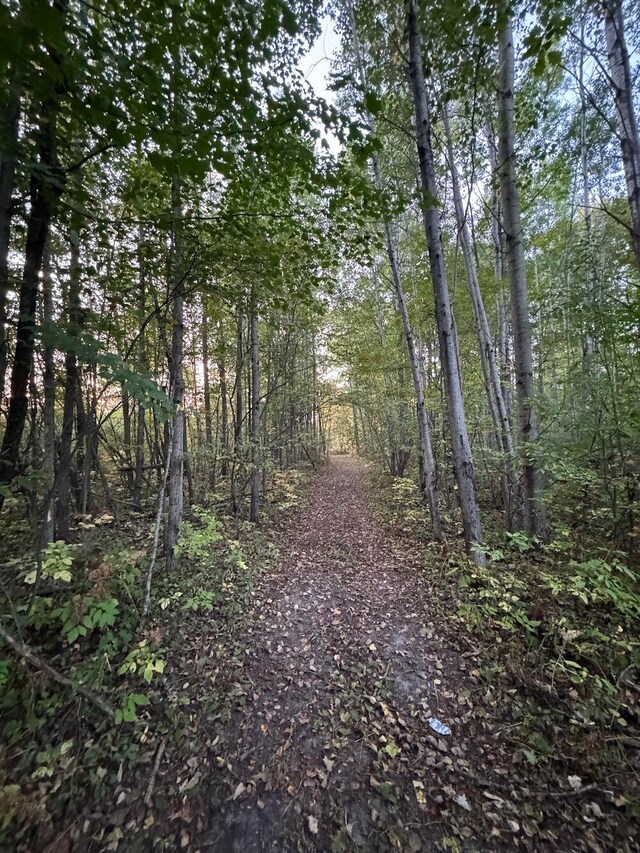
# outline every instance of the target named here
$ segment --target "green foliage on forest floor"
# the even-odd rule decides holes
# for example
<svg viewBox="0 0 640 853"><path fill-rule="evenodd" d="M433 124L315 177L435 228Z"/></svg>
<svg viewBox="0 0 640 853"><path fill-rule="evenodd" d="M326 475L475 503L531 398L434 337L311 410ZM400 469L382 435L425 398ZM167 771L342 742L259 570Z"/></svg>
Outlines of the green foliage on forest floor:
<svg viewBox="0 0 640 853"><path fill-rule="evenodd" d="M385 519L398 533L425 548L425 570L433 587L434 603L447 618L451 640L470 663L470 675L479 682L483 713L494 716L513 752L513 762L544 767L546 773L572 762L576 774L595 781L616 779L623 786L628 770L629 750L640 750L640 577L628 564L625 553L594 543L588 551L574 542L567 527L556 529L548 546L517 532L492 538L485 550L489 559L486 567L479 567L450 540L445 546L428 540L428 518L415 485L407 480L395 481L391 489L379 490ZM615 805L635 820L640 814L640 800L621 795Z"/></svg>
<svg viewBox="0 0 640 853"><path fill-rule="evenodd" d="M75 685L86 689L112 706L113 716L104 715L83 696L57 683L19 657L3 642L0 651L0 735L5 746L0 753L0 846L12 845L17 849L34 849L82 811L109 813L114 790L134 789L141 769L148 775L149 756L163 737L179 748L195 706L205 708L208 716L227 716L242 691L237 675L229 686L222 677L205 682L205 697L197 683L187 683L183 675L194 667L189 655L197 638L206 636L213 647L202 651L217 665L213 673L238 664L221 658L214 637L234 631L250 598L255 573L271 566L278 553L272 530L275 519L302 498L303 473L279 474L262 528L215 514L205 507L193 507L181 529L179 569L169 577L159 567L154 578L152 615L145 625L141 622L140 608L151 547L151 517L117 524L112 519L98 526L86 520L77 527L74 544L54 542L43 551L39 570L27 553L6 563L2 621L8 631ZM108 844L119 840L118 827L100 839ZM210 661L198 654L195 669Z"/></svg>

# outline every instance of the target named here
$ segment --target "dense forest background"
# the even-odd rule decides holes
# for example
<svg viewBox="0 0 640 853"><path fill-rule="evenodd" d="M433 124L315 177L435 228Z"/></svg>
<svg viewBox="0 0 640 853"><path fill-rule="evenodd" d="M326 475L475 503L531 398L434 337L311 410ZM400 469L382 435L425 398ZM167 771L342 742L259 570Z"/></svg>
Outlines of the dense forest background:
<svg viewBox="0 0 640 853"><path fill-rule="evenodd" d="M38 786L66 790L64 737L52 738L76 700L120 726L149 719L147 685L160 685L168 656L157 626L166 614L232 619L245 608L250 563L269 560L274 521L300 501L306 476L324 467L329 453L355 453L376 464L381 499L393 502L392 524L441 557L467 592L463 607L469 629L490 623L526 644L560 649L553 678L565 681L598 721L618 735L637 723L640 471L640 138L638 132L640 8L633 0L330 2L299 0L136 0L9 0L0 7L0 457L1 718L0 795L7 826L26 826L18 799ZM327 91L315 91L301 70L303 59L328 25L337 45L326 71Z"/></svg>

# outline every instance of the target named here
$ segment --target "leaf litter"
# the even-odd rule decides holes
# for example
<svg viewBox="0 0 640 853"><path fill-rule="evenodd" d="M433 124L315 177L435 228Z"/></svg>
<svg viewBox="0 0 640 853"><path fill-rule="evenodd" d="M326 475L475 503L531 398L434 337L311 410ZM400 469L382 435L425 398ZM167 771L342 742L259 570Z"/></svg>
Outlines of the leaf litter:
<svg viewBox="0 0 640 853"><path fill-rule="evenodd" d="M249 800L222 798L220 808L210 814L209 839L216 839L222 851L365 850L582 850L633 849L632 842L614 838L616 810L604 789L594 808L581 804L574 773L557 774L522 760L505 733L513 722L507 706L501 715L495 697L488 699L466 640L458 638L459 624L447 621L433 604L432 580L422 552L387 529L371 508L377 497L370 491L365 462L339 456L317 477L308 501L281 538L287 555L256 589L246 623L244 675L251 683L251 700L236 710L221 736L229 791L241 780L253 782Z"/></svg>
<svg viewBox="0 0 640 853"><path fill-rule="evenodd" d="M137 813L135 792L128 793L104 849L122 849L142 830L157 849L218 850L233 853L272 851L448 851L485 850L630 851L636 849L632 816L637 805L637 784L622 788L618 779L598 777L596 764L586 767L569 755L555 755L552 723L526 743L517 742L521 698L515 689L506 692L487 676L485 658L452 610L440 605L438 544L424 549L387 527L376 512L380 497L362 460L338 456L313 479L306 501L274 531L281 557L256 575L248 603L228 622L198 619L183 627L185 655L171 667L176 697L165 711L179 735L168 742L149 809ZM577 728L574 737L593 737Z"/></svg>

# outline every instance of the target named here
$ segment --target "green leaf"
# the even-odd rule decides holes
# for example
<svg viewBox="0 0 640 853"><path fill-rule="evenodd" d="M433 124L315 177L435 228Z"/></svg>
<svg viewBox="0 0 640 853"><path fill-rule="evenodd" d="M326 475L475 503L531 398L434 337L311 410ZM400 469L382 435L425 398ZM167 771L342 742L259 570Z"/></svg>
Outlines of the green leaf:
<svg viewBox="0 0 640 853"><path fill-rule="evenodd" d="M381 98L375 93L370 91L365 94L364 103L366 110L374 116L379 115L382 111L383 104Z"/></svg>

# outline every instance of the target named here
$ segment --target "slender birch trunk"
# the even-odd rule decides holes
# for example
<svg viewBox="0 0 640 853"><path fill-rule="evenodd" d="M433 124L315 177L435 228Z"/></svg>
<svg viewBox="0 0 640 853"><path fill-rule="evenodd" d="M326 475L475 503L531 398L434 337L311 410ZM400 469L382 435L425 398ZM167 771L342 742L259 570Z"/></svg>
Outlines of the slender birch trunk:
<svg viewBox="0 0 640 853"><path fill-rule="evenodd" d="M510 287L517 397L518 403L520 448L524 458L522 478L523 515L525 532L546 538L546 525L545 510L542 501L542 478L534 457L538 432L533 400L535 394L530 316L518 187L517 188L514 137L514 55L512 25L510 17L499 37L500 59L499 147L499 171L502 196L503 222L506 240Z"/></svg>
<svg viewBox="0 0 640 853"><path fill-rule="evenodd" d="M420 449L420 483L421 491L429 507L434 538L438 540L442 538L442 529L436 481L436 473L424 389L416 347L400 273L400 269L389 217L385 214L383 218L386 246L392 281L402 322L410 364L416 404ZM367 86L365 69L358 37L352 0L347 0L350 18L355 57L362 86L366 93ZM376 189L382 194L383 186L377 154L373 153L371 160ZM367 111L367 121L372 133L376 132L372 115Z"/></svg>
<svg viewBox="0 0 640 853"><path fill-rule="evenodd" d="M218 353L218 368L220 380L221 426L220 451L222 457L221 466L221 476L226 477L228 473L228 457L229 453L228 440L229 431L228 422L229 418L228 413L228 390L226 364L226 352L224 336L224 329L222 321L220 321L219 328Z"/></svg>
<svg viewBox="0 0 640 853"><path fill-rule="evenodd" d="M443 121L446 140L455 212L459 238L465 266L466 278L476 325L479 353L485 377L485 386L490 411L494 420L499 447L504 455L505 471L508 481L513 467L514 450L509 417L502 389L499 366L496 357L495 347L484 305L479 283L471 239L462 200L459 180L451 135L448 107L445 103L443 111ZM509 517L508 502L505 509Z"/></svg>
<svg viewBox="0 0 640 853"><path fill-rule="evenodd" d="M578 70L578 81L580 101L580 153L582 188L582 199L584 222L586 268L586 303L587 315L583 340L583 353L582 366L585 377L591 373L595 344L595 337L593 319L593 307L595 292L595 269L593 261L592 238L592 225L587 144L587 101L584 83L584 69L585 51L581 43ZM581 22L581 42L584 43L584 15Z"/></svg>
<svg viewBox="0 0 640 853"><path fill-rule="evenodd" d="M505 307L504 278L504 231L502 225L502 209L499 189L495 187L492 190L491 215L491 232L494 245L494 270L498 291L496 299L497 331L497 347L502 393L510 423L512 411L512 382L510 358L509 326L507 312ZM493 129L489 125L486 130L488 149L488 155L492 178L496 179L498 175L497 166L498 157ZM512 431L512 438L515 442Z"/></svg>
<svg viewBox="0 0 640 853"><path fill-rule="evenodd" d="M465 542L468 551L478 563L484 562L484 556L473 548L482 543L482 528L476 492L475 476L467 427L459 366L457 341L444 261L437 185L431 138L431 129L421 51L421 42L414 0L408 0L406 8L410 58L409 66L416 121L416 139L421 179L423 218L434 294L441 362L445 385L454 470L458 491Z"/></svg>
<svg viewBox="0 0 640 853"><path fill-rule="evenodd" d="M184 444L185 418L183 405L184 387L183 365L184 357L184 280L181 259L181 224L182 212L180 179L177 175L172 180L173 243L171 284L172 288L172 321L173 325L170 372L172 387L172 401L174 408L174 420L171 435L171 463L169 474L168 512L165 534L165 554L167 570L172 570L176 566L175 547L178 541L183 512L184 492Z"/></svg>
<svg viewBox="0 0 640 853"><path fill-rule="evenodd" d="M54 539L54 497L53 493L55 484L55 380L54 347L49 344L44 347L43 358L44 363L43 380L44 397L43 420L43 471L45 498L43 525L41 539L42 548ZM53 323L53 301L50 260L48 248L46 246L43 261L43 282L42 295L43 317L45 327Z"/></svg>
<svg viewBox="0 0 640 853"><path fill-rule="evenodd" d="M160 531L164 510L165 495L169 478L169 474L172 461L172 455L173 443L172 430L170 425L169 429L167 445L167 455L160 486L156 516L153 537L153 541L149 565L145 581L145 593L142 605L141 614L141 621L144 622L150 610L152 601L151 589L158 549Z"/></svg>
<svg viewBox="0 0 640 853"><path fill-rule="evenodd" d="M8 88L6 100L2 106L0 117L0 407L4 397L5 380L8 362L9 333L7 311L7 301L9 286L9 254L15 173L19 126L21 86L15 78Z"/></svg>
<svg viewBox="0 0 640 853"><path fill-rule="evenodd" d="M138 319L141 331L138 347L138 368L142 375L146 369L147 364L146 335L143 325L145 319L146 307L146 247L144 226L140 225L138 236ZM133 505L136 510L141 511L142 507L142 490L144 463L145 407L141 402L138 406L136 433L135 469L133 491Z"/></svg>
<svg viewBox="0 0 640 853"><path fill-rule="evenodd" d="M79 382L79 372L77 354L70 348L65 355L65 380L62 427L60 438L58 487L56 511L56 537L66 541L70 534L71 494L71 469L73 434L73 419ZM72 221L69 235L70 253L69 284L67 298L67 334L73 339L78 339L82 326L81 297L81 284L80 235L82 223L77 206L72 215ZM74 181L77 190L81 187L81 175L77 172ZM77 431L78 439L81 432Z"/></svg>
<svg viewBox="0 0 640 853"><path fill-rule="evenodd" d="M251 301L250 332L251 389L251 395L250 399L251 407L251 484L250 521L257 524L259 520L260 508L260 381L259 354L259 335L258 316L255 291L253 291Z"/></svg>

